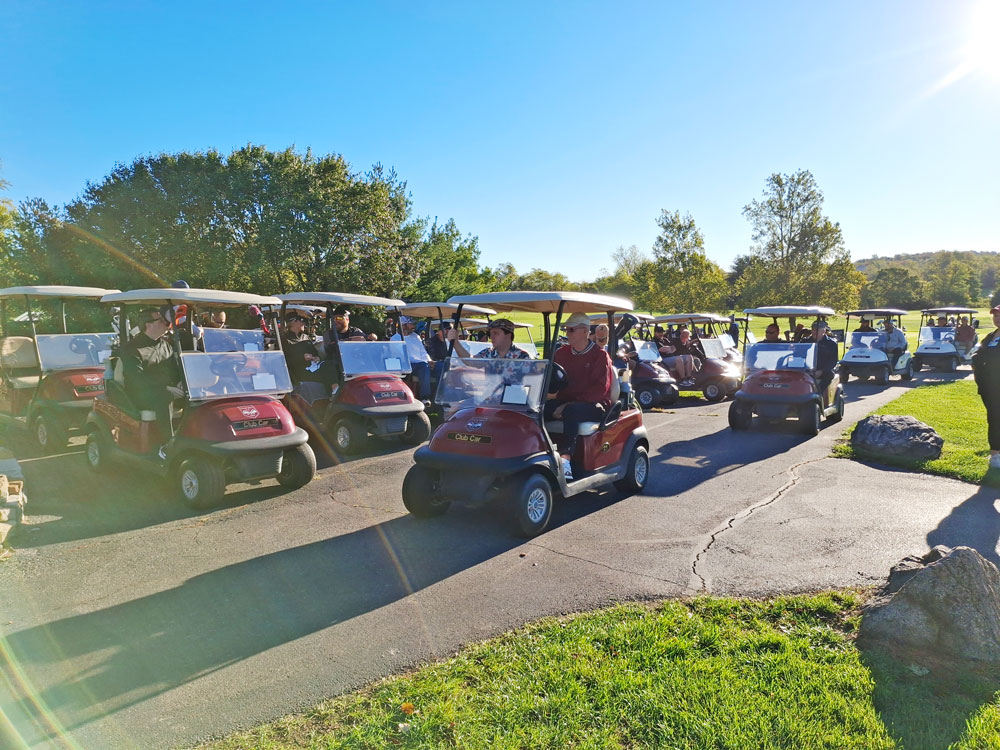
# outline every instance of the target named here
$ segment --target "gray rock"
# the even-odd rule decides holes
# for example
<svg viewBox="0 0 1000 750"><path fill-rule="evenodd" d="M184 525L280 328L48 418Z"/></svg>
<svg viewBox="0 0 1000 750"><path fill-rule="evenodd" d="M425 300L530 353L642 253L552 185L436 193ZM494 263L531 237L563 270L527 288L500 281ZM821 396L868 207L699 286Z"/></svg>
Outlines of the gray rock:
<svg viewBox="0 0 1000 750"><path fill-rule="evenodd" d="M910 416L884 415L873 415L865 418L858 423L852 435L851 442L854 448L873 455L894 456L903 456L923 460L937 459L940 455L943 444L943 440L932 427Z"/></svg>
<svg viewBox="0 0 1000 750"><path fill-rule="evenodd" d="M907 558L894 568L889 584L881 595L864 609L858 640L864 646L877 645L892 651L925 654L936 659L954 659L991 667L1000 666L1000 571L976 551L967 547L937 547L923 558Z"/></svg>

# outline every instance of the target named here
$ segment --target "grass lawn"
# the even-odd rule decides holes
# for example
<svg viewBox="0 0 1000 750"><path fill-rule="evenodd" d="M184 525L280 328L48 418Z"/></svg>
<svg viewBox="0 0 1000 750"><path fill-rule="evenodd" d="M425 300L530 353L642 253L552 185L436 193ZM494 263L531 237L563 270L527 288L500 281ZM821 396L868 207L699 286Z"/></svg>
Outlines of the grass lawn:
<svg viewBox="0 0 1000 750"><path fill-rule="evenodd" d="M944 691L935 676L860 652L853 644L861 595L851 592L833 592L759 601L712 598L664 602L654 606L627 605L563 619L549 619L467 649L448 660L323 703L311 710L205 746L219 750L242 748L596 748L903 748L1000 748L1000 707L990 689L951 682Z"/></svg>
<svg viewBox="0 0 1000 750"><path fill-rule="evenodd" d="M989 453L985 410L977 393L975 383L969 380L921 385L873 412L874 414L910 415L934 428L944 440L941 457L930 461L919 461L902 457L893 459L878 457L879 462L928 473L950 477L979 484L987 474ZM847 443L834 447L834 455L849 458L866 458Z"/></svg>

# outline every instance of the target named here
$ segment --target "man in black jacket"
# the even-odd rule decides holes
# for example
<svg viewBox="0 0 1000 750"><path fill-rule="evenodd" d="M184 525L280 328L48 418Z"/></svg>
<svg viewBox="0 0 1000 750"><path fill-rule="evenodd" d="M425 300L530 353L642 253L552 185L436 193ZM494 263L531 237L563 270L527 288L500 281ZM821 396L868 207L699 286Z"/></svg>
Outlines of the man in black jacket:
<svg viewBox="0 0 1000 750"><path fill-rule="evenodd" d="M812 340L817 345L815 375L818 387L823 398L824 408L827 404L826 400L827 390L834 377L834 371L839 360L839 346L836 341L828 335L828 323L824 320L816 320L812 325Z"/></svg>
<svg viewBox="0 0 1000 750"><path fill-rule="evenodd" d="M183 390L179 387L181 376L173 350L165 335L170 329L172 312L169 307L144 310L139 313L139 322L143 329L123 347L120 355L123 366L126 391L138 409L155 411L162 441L169 441L172 435L170 407L173 400L183 396ZM161 458L165 458L165 453L161 447Z"/></svg>

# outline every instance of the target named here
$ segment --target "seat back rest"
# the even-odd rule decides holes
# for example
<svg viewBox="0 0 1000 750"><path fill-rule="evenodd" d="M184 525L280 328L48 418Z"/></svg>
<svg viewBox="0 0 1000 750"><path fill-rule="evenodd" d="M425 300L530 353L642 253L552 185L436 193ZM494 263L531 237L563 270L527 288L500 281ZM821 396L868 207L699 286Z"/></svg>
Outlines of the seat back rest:
<svg viewBox="0 0 1000 750"><path fill-rule="evenodd" d="M613 370L613 374L610 392L610 398L612 403L620 401L621 389L621 385L620 378L615 370Z"/></svg>
<svg viewBox="0 0 1000 750"><path fill-rule="evenodd" d="M113 381L124 388L125 384L124 369L123 360L119 357L115 357L113 365Z"/></svg>
<svg viewBox="0 0 1000 750"><path fill-rule="evenodd" d="M11 336L0 340L0 364L6 369L17 369L38 368L39 364L33 340L29 337L23 336Z"/></svg>

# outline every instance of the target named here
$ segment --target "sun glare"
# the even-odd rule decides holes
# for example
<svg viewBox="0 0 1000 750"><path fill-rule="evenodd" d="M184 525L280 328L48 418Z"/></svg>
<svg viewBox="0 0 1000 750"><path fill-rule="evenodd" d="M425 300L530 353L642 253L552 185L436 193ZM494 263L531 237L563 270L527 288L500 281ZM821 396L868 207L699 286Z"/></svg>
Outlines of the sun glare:
<svg viewBox="0 0 1000 750"><path fill-rule="evenodd" d="M1000 0L988 0L975 7L971 15L968 41L964 49L966 63L972 71L978 71L1000 79Z"/></svg>

